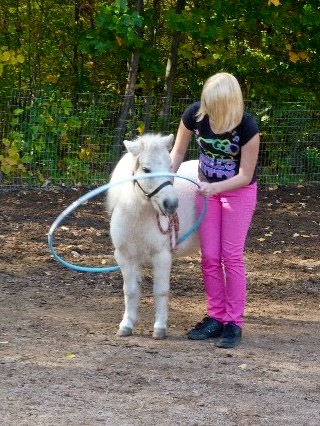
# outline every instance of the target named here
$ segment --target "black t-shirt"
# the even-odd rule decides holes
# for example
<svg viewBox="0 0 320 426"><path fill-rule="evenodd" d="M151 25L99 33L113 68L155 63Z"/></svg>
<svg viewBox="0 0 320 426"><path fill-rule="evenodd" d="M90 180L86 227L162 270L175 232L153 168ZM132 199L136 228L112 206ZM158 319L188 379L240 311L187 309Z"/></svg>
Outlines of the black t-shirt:
<svg viewBox="0 0 320 426"><path fill-rule="evenodd" d="M241 147L245 145L249 140L259 132L257 124L254 119L249 113L245 112L240 124L233 131L220 134L215 134L211 129L208 114L201 121L197 122L196 114L200 106L200 102L195 102L186 109L182 116L182 120L187 129L193 131L200 151L199 158L199 176L201 180L205 179L210 182L215 182L228 179L238 174L239 170L241 155ZM251 183L255 182L257 178L256 167Z"/></svg>

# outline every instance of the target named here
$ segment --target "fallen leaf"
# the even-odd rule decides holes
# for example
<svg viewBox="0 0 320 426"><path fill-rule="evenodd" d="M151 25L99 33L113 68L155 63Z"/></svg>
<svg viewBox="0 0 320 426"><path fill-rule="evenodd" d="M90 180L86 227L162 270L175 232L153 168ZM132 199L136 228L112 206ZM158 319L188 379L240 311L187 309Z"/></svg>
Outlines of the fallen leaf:
<svg viewBox="0 0 320 426"><path fill-rule="evenodd" d="M245 370L247 368L247 364L243 364L239 365L239 368Z"/></svg>
<svg viewBox="0 0 320 426"><path fill-rule="evenodd" d="M258 238L257 241L261 242L265 241L265 238L261 237L262 238Z"/></svg>
<svg viewBox="0 0 320 426"><path fill-rule="evenodd" d="M65 355L67 359L73 359L77 356L73 353L71 352L66 352L66 355Z"/></svg>

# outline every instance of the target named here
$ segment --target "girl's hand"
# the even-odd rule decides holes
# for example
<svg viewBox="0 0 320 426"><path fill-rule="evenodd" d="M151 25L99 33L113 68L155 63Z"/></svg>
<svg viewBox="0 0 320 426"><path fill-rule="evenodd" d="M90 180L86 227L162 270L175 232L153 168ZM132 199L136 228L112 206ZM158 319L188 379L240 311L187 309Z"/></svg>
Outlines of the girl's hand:
<svg viewBox="0 0 320 426"><path fill-rule="evenodd" d="M218 186L217 188L218 183L199 182L199 184L198 193L205 197L209 197L210 196L218 193Z"/></svg>

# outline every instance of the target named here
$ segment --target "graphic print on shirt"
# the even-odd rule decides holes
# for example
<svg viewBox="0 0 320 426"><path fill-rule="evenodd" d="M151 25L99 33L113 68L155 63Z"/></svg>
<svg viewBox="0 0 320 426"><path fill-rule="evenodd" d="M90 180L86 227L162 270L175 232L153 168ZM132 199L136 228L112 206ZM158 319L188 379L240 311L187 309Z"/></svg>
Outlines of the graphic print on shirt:
<svg viewBox="0 0 320 426"><path fill-rule="evenodd" d="M197 143L200 146L201 150L199 161L199 165L203 173L209 178L226 179L235 176L236 173L239 166L239 159L237 157L240 151L239 142L240 138L234 130L231 135L231 140L225 138L221 139L218 138L214 139L210 138L196 137Z"/></svg>

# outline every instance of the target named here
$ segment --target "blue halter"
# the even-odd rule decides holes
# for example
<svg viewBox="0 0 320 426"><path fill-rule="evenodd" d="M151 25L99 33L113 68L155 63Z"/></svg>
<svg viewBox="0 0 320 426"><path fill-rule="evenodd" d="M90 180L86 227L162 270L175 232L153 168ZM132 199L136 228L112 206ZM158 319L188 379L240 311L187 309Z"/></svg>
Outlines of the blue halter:
<svg viewBox="0 0 320 426"><path fill-rule="evenodd" d="M108 183L97 188L80 197L62 212L53 223L50 228L48 235L48 242L50 250L56 260L66 267L79 272L88 272L92 273L111 272L120 270L119 265L104 267L91 267L75 265L64 260L54 251L54 232L56 229L69 214L90 199L92 199L113 187L130 181L160 177L175 177L187 180L199 187L199 184L191 178L177 174L167 172L169 173L150 173L142 175L135 175L120 181ZM178 239L177 244L180 244L188 238L192 233L196 231L202 220L206 212L207 206L207 199L205 199L201 213L194 224L191 229Z"/></svg>

